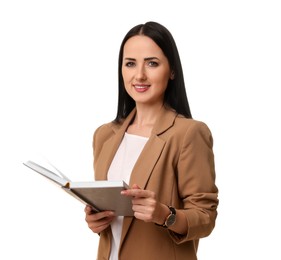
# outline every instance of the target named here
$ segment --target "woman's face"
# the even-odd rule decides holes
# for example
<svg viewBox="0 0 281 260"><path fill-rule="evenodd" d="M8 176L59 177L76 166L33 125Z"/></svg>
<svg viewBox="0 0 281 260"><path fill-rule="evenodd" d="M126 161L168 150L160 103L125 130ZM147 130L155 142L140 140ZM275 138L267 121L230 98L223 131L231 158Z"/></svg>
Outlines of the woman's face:
<svg viewBox="0 0 281 260"><path fill-rule="evenodd" d="M168 60L160 48L153 40L146 36L133 36L125 43L123 51L122 72L125 87L128 94L135 100L136 104L146 104L148 105L163 104L164 95L169 79L173 77Z"/></svg>

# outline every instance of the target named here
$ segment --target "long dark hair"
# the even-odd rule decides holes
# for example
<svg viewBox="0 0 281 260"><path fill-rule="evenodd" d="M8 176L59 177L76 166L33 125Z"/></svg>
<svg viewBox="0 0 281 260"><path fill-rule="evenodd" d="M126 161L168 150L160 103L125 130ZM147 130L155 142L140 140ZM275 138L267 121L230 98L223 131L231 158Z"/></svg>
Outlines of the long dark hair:
<svg viewBox="0 0 281 260"><path fill-rule="evenodd" d="M154 22L146 22L148 23L138 25L132 28L125 36L121 44L119 53L118 68L119 94L118 98L118 102L117 115L114 121L119 123L122 119L126 118L136 105L134 100L128 95L125 89L122 73L123 54L124 46L128 39L134 36L139 35L143 35L148 37L152 39L162 50L164 54L167 58L171 69L174 73L174 79L169 81L164 97L164 104L173 109L178 113L188 118L192 118L187 97L186 92L183 73L179 54L177 48L176 44L173 37L169 31L165 27L158 23Z"/></svg>

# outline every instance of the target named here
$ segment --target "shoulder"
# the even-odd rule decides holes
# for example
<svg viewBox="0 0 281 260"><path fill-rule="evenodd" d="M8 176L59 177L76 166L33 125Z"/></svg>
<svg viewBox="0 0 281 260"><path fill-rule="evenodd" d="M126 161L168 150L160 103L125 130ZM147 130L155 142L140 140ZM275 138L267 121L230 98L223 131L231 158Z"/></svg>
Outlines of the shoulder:
<svg viewBox="0 0 281 260"><path fill-rule="evenodd" d="M173 123L173 127L170 129L177 132L187 133L192 134L200 132L207 134L211 134L211 132L208 126L205 122L189 118L187 118L179 114L177 114Z"/></svg>
<svg viewBox="0 0 281 260"><path fill-rule="evenodd" d="M186 144L202 142L211 146L213 145L213 140L212 133L210 129L206 123L198 120L185 118L181 116L178 116L175 121L175 128L177 132L181 132L180 136L181 136L183 143L187 143Z"/></svg>
<svg viewBox="0 0 281 260"><path fill-rule="evenodd" d="M181 128L184 130L182 131L194 132L198 132L198 131L202 132L206 132L210 133L211 132L208 126L205 122L193 119L182 117L184 116L178 115L175 120L174 126L177 128Z"/></svg>
<svg viewBox="0 0 281 260"><path fill-rule="evenodd" d="M179 146L193 144L195 144L199 142L208 143L208 146L211 146L213 142L212 134L208 126L205 122L193 119L187 118L181 115L177 114L174 118L172 125L160 134L159 137L169 142L175 143Z"/></svg>
<svg viewBox="0 0 281 260"><path fill-rule="evenodd" d="M94 133L94 139L102 139L102 140L106 139L111 136L121 127L122 123L120 124L114 122L110 122L102 125L97 128Z"/></svg>

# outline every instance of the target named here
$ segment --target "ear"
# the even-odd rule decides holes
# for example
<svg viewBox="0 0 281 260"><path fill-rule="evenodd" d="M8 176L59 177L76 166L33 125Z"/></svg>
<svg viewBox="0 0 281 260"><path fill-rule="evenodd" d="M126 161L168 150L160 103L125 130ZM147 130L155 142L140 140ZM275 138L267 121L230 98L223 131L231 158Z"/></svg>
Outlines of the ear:
<svg viewBox="0 0 281 260"><path fill-rule="evenodd" d="M170 79L173 80L175 78L175 74L174 71L171 71L170 75Z"/></svg>

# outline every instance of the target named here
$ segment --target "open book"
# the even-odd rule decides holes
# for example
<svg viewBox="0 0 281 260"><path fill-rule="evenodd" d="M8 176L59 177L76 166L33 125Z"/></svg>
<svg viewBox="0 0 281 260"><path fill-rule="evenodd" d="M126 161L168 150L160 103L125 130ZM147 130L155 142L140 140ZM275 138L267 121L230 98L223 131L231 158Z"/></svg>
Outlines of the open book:
<svg viewBox="0 0 281 260"><path fill-rule="evenodd" d="M66 192L74 197L86 205L90 205L93 209L93 212L97 212L106 210L110 210L115 211L116 216L131 216L133 215L131 199L120 194L121 191L130 187L123 181L112 181L104 180L106 181L78 182L73 182L56 168L56 173L32 161L28 161L23 163L26 166L50 180L54 183L60 187Z"/></svg>

